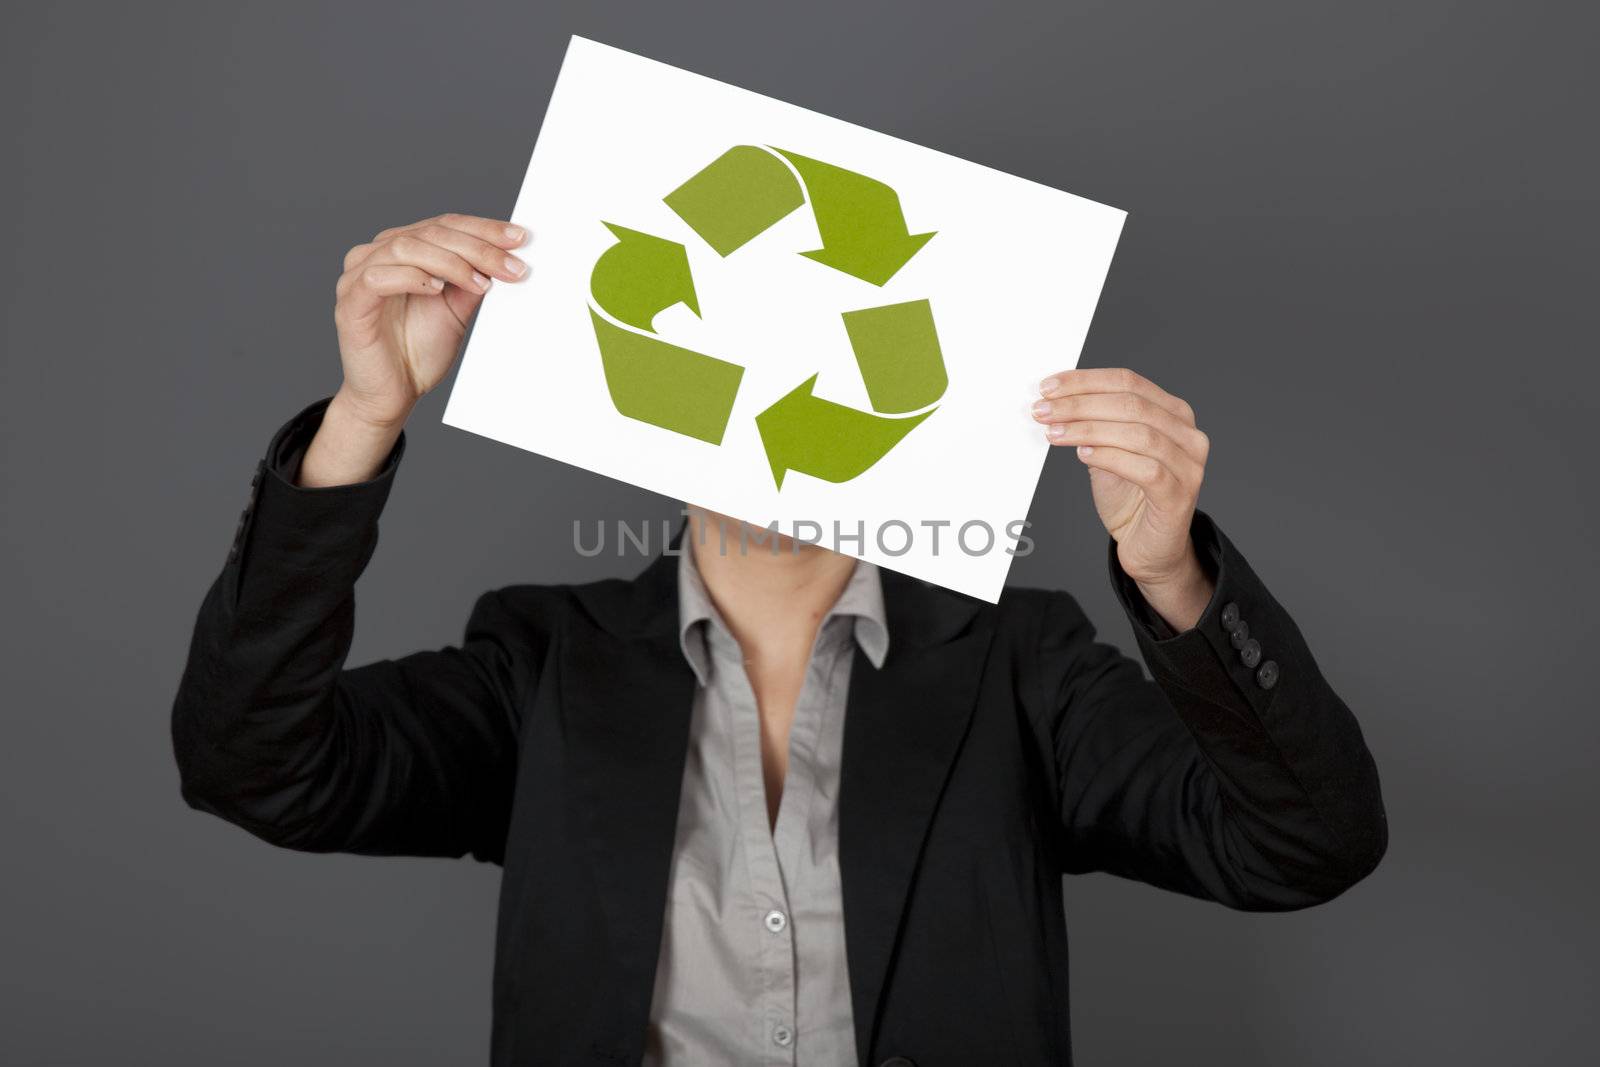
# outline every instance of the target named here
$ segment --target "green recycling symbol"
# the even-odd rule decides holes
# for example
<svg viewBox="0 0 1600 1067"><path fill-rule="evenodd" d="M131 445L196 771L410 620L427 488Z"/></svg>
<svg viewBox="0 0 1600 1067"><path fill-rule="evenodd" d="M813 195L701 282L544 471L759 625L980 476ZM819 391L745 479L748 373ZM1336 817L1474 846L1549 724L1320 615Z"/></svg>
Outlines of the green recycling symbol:
<svg viewBox="0 0 1600 1067"><path fill-rule="evenodd" d="M935 235L909 233L895 189L875 179L782 149L740 145L730 149L663 198L667 206L720 256L727 257L809 201L823 245L800 255L881 288ZM745 369L740 365L671 344L653 332L655 315L681 302L698 317L700 310L686 248L677 242L605 222L617 241L597 259L591 277L591 313L609 394L621 415L720 446ZM814 396L815 372L756 416L756 424L778 489L790 469L837 484L865 473L934 411L947 386L947 376L928 299L846 311L841 316L873 410L864 411Z"/></svg>

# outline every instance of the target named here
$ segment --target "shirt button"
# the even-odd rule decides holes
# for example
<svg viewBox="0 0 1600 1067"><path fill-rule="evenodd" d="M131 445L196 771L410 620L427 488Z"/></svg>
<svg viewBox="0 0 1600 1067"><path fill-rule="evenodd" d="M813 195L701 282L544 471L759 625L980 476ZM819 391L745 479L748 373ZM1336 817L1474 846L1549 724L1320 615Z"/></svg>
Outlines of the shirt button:
<svg viewBox="0 0 1600 1067"><path fill-rule="evenodd" d="M1222 625L1225 630L1229 629L1239 621L1240 616L1240 612L1236 603L1229 602L1222 610L1220 618Z"/></svg>
<svg viewBox="0 0 1600 1067"><path fill-rule="evenodd" d="M782 932L787 925L787 917L782 911L774 909L765 914L764 922L767 929L774 933Z"/></svg>
<svg viewBox="0 0 1600 1067"><path fill-rule="evenodd" d="M1241 645L1239 654L1241 661L1246 668L1253 669L1261 662L1262 650L1259 642L1252 638L1247 640Z"/></svg>
<svg viewBox="0 0 1600 1067"><path fill-rule="evenodd" d="M772 1030L772 1039L776 1045L786 1048L791 1045L794 1039L793 1031L787 1025L779 1024Z"/></svg>

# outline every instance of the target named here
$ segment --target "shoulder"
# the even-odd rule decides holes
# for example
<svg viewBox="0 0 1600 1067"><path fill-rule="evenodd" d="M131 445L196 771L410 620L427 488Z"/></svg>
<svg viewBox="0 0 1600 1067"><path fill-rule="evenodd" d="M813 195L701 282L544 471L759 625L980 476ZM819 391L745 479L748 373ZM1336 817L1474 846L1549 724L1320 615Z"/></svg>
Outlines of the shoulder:
<svg viewBox="0 0 1600 1067"><path fill-rule="evenodd" d="M1082 616L1083 612L1077 601L1071 594L1064 591L1019 586L1005 588L998 604L993 607L997 613L1015 624L1037 624L1042 620L1064 616Z"/></svg>
<svg viewBox="0 0 1600 1067"><path fill-rule="evenodd" d="M553 632L560 629L563 622L574 616L608 615L624 609L634 594L634 583L624 579L607 579L594 582L577 584L514 584L483 592L474 606L473 617L492 624Z"/></svg>
<svg viewBox="0 0 1600 1067"><path fill-rule="evenodd" d="M1089 624L1077 600L1067 592L1029 587L1005 587L998 602L993 604L907 576L885 573L884 599L891 618L891 635L897 623L922 631L940 631L940 637L973 625L993 630L998 645L1037 647L1051 634L1075 634Z"/></svg>
<svg viewBox="0 0 1600 1067"><path fill-rule="evenodd" d="M1030 587L1007 587L995 609L1000 632L1011 637L1011 646L1025 657L1050 657L1066 649L1092 640L1095 633L1093 626L1077 600L1069 592Z"/></svg>
<svg viewBox="0 0 1600 1067"><path fill-rule="evenodd" d="M614 578L585 583L511 585L483 594L473 614L495 626L517 629L524 638L545 643L565 633L607 633L624 640L670 632L677 615L677 556L663 554L652 561L641 573L630 579Z"/></svg>

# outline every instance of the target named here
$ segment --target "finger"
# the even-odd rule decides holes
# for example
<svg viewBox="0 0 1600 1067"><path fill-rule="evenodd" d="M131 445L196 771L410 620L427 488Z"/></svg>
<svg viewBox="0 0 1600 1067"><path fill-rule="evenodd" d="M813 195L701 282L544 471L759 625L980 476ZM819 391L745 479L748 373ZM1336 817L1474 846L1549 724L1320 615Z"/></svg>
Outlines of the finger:
<svg viewBox="0 0 1600 1067"><path fill-rule="evenodd" d="M455 252L425 240L411 233L401 233L372 253L363 263L362 267L391 263L397 263L420 268L432 275L443 279L468 291L481 294L487 291L491 284L491 278L477 271L468 260Z"/></svg>
<svg viewBox="0 0 1600 1067"><path fill-rule="evenodd" d="M525 228L507 221L457 213L447 213L401 226L384 230L375 236L372 243L381 243L392 239L402 233L413 231L431 225L439 225L466 233L479 239L506 249L518 247L527 240L528 234Z"/></svg>
<svg viewBox="0 0 1600 1067"><path fill-rule="evenodd" d="M369 242L355 246L345 256L345 269L349 270L370 256L375 249L405 233L414 233L432 227L448 229L502 249L516 248L527 242L529 234L524 227L503 220L449 213L381 231ZM514 271L521 260L506 264ZM497 270L489 269L486 274L500 274Z"/></svg>
<svg viewBox="0 0 1600 1067"><path fill-rule="evenodd" d="M1195 422L1193 409L1185 402L1133 371L1125 368L1079 368L1060 372L1040 383L1040 394L1047 399L1087 393L1134 393L1161 407L1192 426Z"/></svg>
<svg viewBox="0 0 1600 1067"><path fill-rule="evenodd" d="M351 319L359 319L374 312L387 297L403 294L437 295L445 289L445 281L420 268L399 264L362 265L341 278L336 316Z"/></svg>
<svg viewBox="0 0 1600 1067"><path fill-rule="evenodd" d="M1088 467L1107 471L1140 487L1155 506L1167 511L1177 511L1192 505L1194 498L1181 478L1164 464L1155 458L1114 447L1082 446L1077 451L1078 459Z"/></svg>
<svg viewBox="0 0 1600 1067"><path fill-rule="evenodd" d="M408 236L415 237L456 253L481 273L510 281L520 280L527 273L528 267L524 261L499 247L470 233L433 222L409 231Z"/></svg>
<svg viewBox="0 0 1600 1067"><path fill-rule="evenodd" d="M1075 394L1053 399L1042 399L1034 403L1033 414L1035 420L1046 425L1085 421L1135 423L1147 425L1167 436L1198 462L1204 463L1209 451L1209 438L1190 423L1184 421L1166 408L1139 394L1123 392Z"/></svg>
<svg viewBox="0 0 1600 1067"><path fill-rule="evenodd" d="M345 254L343 268L346 272L364 260L376 246L369 243L363 243L353 247Z"/></svg>
<svg viewBox="0 0 1600 1067"><path fill-rule="evenodd" d="M1092 448L1111 447L1156 459L1188 484L1199 485L1205 469L1171 438L1148 424L1119 422L1081 421L1051 424L1046 429L1046 437L1054 445L1073 445Z"/></svg>

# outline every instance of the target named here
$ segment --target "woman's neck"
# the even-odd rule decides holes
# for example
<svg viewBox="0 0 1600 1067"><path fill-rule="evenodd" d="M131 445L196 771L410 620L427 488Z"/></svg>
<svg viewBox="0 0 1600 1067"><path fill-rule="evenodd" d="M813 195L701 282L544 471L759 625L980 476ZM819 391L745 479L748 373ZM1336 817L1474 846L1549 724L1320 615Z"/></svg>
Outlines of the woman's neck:
<svg viewBox="0 0 1600 1067"><path fill-rule="evenodd" d="M809 652L820 624L850 579L856 560L817 546L798 543L787 537L702 508L690 506L688 536L695 563L711 599L748 658L764 658L780 650Z"/></svg>

